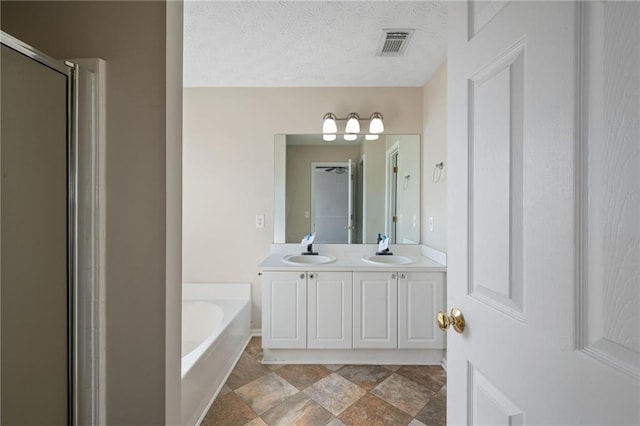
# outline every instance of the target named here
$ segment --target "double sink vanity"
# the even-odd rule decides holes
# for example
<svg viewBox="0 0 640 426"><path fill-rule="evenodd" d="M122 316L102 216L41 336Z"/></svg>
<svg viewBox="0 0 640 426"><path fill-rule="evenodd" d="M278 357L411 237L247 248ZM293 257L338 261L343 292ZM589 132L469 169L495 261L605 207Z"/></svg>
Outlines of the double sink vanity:
<svg viewBox="0 0 640 426"><path fill-rule="evenodd" d="M378 364L440 364L444 355L445 335L437 327L436 314L445 308L445 255L421 246L421 135L381 134L378 140L367 140L360 134L355 141L337 140L327 144L321 135L276 135L274 141L274 241L270 255L258 266L261 276L263 361L267 363ZM296 242L310 232L315 234L314 255L300 253L306 250ZM392 255L376 255L381 232L388 236Z"/></svg>
<svg viewBox="0 0 640 426"><path fill-rule="evenodd" d="M445 346L445 335L437 328L436 313L445 308L445 266L423 255L424 248L418 245L392 245L393 255L375 255L376 244L350 245L329 244L313 246L319 255L303 255L298 244L273 244L272 252L259 266L262 282L262 340L265 363L313 363L440 364Z"/></svg>

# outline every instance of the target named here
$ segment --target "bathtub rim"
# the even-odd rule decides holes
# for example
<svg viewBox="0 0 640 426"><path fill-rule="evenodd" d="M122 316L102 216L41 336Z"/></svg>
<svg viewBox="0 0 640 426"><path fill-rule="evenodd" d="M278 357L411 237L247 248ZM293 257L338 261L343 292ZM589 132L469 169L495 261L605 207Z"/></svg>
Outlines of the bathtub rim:
<svg viewBox="0 0 640 426"><path fill-rule="evenodd" d="M211 407L222 390L233 370L237 364L244 353L247 346L251 340L255 335L250 333L249 334L244 344L242 349L235 358L232 365L232 368L228 370L218 387L207 404L205 408L195 424L199 426L205 418Z"/></svg>
<svg viewBox="0 0 640 426"><path fill-rule="evenodd" d="M191 351L181 358L181 380L183 380L193 367L210 347L215 344L217 338L226 331L235 317L248 305L250 305L250 300L242 299L220 299L210 299L206 300L198 299L183 299L182 303L188 303L192 302L218 304L223 311L223 318L219 326L214 329L209 336Z"/></svg>

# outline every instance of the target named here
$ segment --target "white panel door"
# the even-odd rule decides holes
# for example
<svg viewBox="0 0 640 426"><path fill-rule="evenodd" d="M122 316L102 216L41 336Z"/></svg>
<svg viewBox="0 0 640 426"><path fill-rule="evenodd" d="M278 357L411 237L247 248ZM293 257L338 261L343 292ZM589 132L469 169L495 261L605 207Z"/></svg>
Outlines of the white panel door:
<svg viewBox="0 0 640 426"><path fill-rule="evenodd" d="M445 306L444 293L444 273L408 272L400 272L398 279L398 348L407 348L441 349L445 347L445 335L439 330L435 319L438 311L444 310Z"/></svg>
<svg viewBox="0 0 640 426"><path fill-rule="evenodd" d="M389 272L354 272L353 277L353 296L354 300L353 311L354 330L353 343L353 348L397 348L397 274Z"/></svg>
<svg viewBox="0 0 640 426"><path fill-rule="evenodd" d="M309 272L307 288L308 300L308 315L307 348L323 349L352 348L352 301L353 293L352 286L353 274L349 272Z"/></svg>
<svg viewBox="0 0 640 426"><path fill-rule="evenodd" d="M462 334L448 331L448 424L526 424L640 424L640 58L640 2L452 2L449 9L448 72L448 186L449 234L447 288L448 308L460 308L468 326Z"/></svg>
<svg viewBox="0 0 640 426"><path fill-rule="evenodd" d="M262 280L262 315L263 327L262 343L264 348L305 348L307 343L306 335L307 325L307 315L306 306L307 298L307 281L305 272L264 272Z"/></svg>

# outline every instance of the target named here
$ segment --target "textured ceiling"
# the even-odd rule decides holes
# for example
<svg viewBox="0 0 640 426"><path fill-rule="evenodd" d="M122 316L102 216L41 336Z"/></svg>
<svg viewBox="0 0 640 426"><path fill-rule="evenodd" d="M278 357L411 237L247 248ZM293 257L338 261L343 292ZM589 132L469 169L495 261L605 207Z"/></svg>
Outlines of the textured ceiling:
<svg viewBox="0 0 640 426"><path fill-rule="evenodd" d="M422 86L446 58L446 1L286 1L282 2L260 1L201 1L187 0L184 4L184 85L188 87L411 87ZM386 57L374 56L383 28L412 28L416 29L404 55L400 57Z"/></svg>

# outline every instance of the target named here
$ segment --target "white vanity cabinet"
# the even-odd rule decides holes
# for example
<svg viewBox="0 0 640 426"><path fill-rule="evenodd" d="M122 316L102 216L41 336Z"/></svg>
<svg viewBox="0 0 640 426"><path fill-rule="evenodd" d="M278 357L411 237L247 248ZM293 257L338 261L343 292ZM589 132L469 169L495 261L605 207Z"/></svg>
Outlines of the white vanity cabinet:
<svg viewBox="0 0 640 426"><path fill-rule="evenodd" d="M263 347L268 348L294 349L301 348L326 349L347 349L352 347L352 272L295 272L264 272L262 280L263 314Z"/></svg>
<svg viewBox="0 0 640 426"><path fill-rule="evenodd" d="M307 272L275 272L264 272L262 278L262 304L263 314L262 339L264 347L273 348L307 348Z"/></svg>
<svg viewBox="0 0 640 426"><path fill-rule="evenodd" d="M354 325L353 348L396 348L398 343L397 314L398 310L397 299L397 272L354 272L354 304L353 309Z"/></svg>
<svg viewBox="0 0 640 426"><path fill-rule="evenodd" d="M359 258L341 262L337 260L328 265L311 265L311 270L280 265L280 258L275 255L273 260L267 259L262 265L262 331L263 363L379 364L439 364L445 351L445 334L438 329L436 319L437 312L445 309L445 272L443 268L420 259L406 269L374 266L364 267Z"/></svg>
<svg viewBox="0 0 640 426"><path fill-rule="evenodd" d="M354 329L353 348L384 348L441 349L445 347L445 334L439 330L435 319L438 311L445 309L444 291L444 273L440 272L354 272Z"/></svg>
<svg viewBox="0 0 640 426"><path fill-rule="evenodd" d="M307 306L308 310L307 325L307 347L313 349L348 349L352 347L352 297L353 293L352 288L353 273L349 272L309 272L307 284Z"/></svg>
<svg viewBox="0 0 640 426"><path fill-rule="evenodd" d="M398 348L440 349L445 347L445 333L439 330L435 319L438 311L445 311L445 299L444 284L445 274L441 272L399 272L398 277Z"/></svg>

